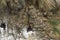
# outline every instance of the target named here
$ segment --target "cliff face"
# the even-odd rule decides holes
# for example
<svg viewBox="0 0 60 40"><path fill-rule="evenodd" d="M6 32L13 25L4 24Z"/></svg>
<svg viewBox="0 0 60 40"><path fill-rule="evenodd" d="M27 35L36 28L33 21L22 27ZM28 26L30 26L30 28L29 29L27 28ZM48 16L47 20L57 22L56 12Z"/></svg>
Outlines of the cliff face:
<svg viewBox="0 0 60 40"><path fill-rule="evenodd" d="M11 40L11 38L14 38L12 40L16 40L19 39L20 40L21 39L21 40L24 40L24 38L21 32L25 32L21 30L30 26L33 28L34 31L34 33L33 33L34 35L32 36L32 39L31 38L30 39L26 39L26 40L30 40L31 39L31 40L35 40L35 39L40 40L40 38L39 37L42 37L42 39L44 39L44 37L41 36L45 36L42 34L43 32L40 32L44 30L48 31L47 30L50 30L50 29L48 29L46 30L47 27L47 24L43 21L44 19L43 19L44 17L42 16L42 13L40 13L38 9L34 8L34 6L30 6L27 8L22 10L21 12L18 13L18 15L14 15L12 14L12 15L7 16L8 14L5 15L3 14L5 16L1 16L0 20L1 19L2 22L1 23L3 22L8 25L6 25L7 29L6 30L0 30L4 32L1 32L1 36L2 37L1 40L4 40L5 39L5 40L9 40L10 39ZM6 39L6 38L8 38L8 39ZM27 36L27 34L26 35ZM40 35L38 36L38 35ZM5 37L7 37L5 38ZM10 38L10 37L12 37ZM29 9L29 10L28 10ZM45 29L44 28L45 28ZM26 30L27 31L27 30ZM31 35L32 35L32 34ZM36 37L37 36L37 37Z"/></svg>
<svg viewBox="0 0 60 40"><path fill-rule="evenodd" d="M59 35L56 35L58 34L53 31L53 27L48 23L49 19L54 18L52 16L54 15L55 11L56 11L57 14L57 11L54 9L57 9L59 12L60 8L59 10L59 5L60 5L57 0L56 0L56 4L54 0L32 0L34 1L30 0L29 1L27 0L0 0L1 1L0 6L1 4L0 8L1 12L0 10L0 26L1 24L1 23L5 23L6 27L4 31L3 28L0 27L0 36L1 34L0 39L3 40L59 40L60 35L59 37ZM31 26L33 30L29 32L27 32L27 28L30 26ZM58 5L56 5L57 2ZM26 37L28 38L25 38Z"/></svg>

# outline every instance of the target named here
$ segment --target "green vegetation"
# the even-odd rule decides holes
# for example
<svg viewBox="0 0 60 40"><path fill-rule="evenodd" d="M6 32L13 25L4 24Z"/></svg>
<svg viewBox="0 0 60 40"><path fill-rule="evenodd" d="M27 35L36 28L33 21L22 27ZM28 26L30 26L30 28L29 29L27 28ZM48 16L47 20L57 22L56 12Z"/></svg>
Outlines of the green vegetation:
<svg viewBox="0 0 60 40"><path fill-rule="evenodd" d="M53 20L55 19L50 19L49 22L51 25L56 26L60 23L60 20L55 20L57 19Z"/></svg>
<svg viewBox="0 0 60 40"><path fill-rule="evenodd" d="M60 24L60 20L54 19L50 19L49 22L53 27L52 27L54 32L58 32L60 35L60 27L59 29L60 26L57 26Z"/></svg>

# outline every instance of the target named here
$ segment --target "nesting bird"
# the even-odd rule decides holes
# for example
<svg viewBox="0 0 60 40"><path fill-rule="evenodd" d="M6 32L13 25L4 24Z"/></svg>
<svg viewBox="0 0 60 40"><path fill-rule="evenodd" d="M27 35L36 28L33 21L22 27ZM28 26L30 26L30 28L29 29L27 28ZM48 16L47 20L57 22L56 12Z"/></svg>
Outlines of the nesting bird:
<svg viewBox="0 0 60 40"><path fill-rule="evenodd" d="M1 23L0 27L4 29L4 31L6 27L5 23Z"/></svg>
<svg viewBox="0 0 60 40"><path fill-rule="evenodd" d="M27 39L28 37L29 39L29 34L30 36L33 32L31 27L27 27L29 28L23 28L22 35L23 33L23 37Z"/></svg>
<svg viewBox="0 0 60 40"><path fill-rule="evenodd" d="M27 29L27 32L32 31L32 27L30 25Z"/></svg>
<svg viewBox="0 0 60 40"><path fill-rule="evenodd" d="M4 35L3 35L5 31L6 26L5 23L1 23L0 27L1 37L4 37Z"/></svg>

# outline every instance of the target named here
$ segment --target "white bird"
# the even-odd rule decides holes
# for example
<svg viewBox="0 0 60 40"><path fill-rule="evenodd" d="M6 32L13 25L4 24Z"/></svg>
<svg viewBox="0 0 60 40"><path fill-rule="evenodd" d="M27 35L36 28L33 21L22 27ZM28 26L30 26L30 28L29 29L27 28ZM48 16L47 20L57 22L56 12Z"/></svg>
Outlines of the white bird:
<svg viewBox="0 0 60 40"><path fill-rule="evenodd" d="M29 39L29 35L30 35L34 32L30 31L27 32L27 28L23 28L22 35L23 33L23 37L27 39L28 37Z"/></svg>

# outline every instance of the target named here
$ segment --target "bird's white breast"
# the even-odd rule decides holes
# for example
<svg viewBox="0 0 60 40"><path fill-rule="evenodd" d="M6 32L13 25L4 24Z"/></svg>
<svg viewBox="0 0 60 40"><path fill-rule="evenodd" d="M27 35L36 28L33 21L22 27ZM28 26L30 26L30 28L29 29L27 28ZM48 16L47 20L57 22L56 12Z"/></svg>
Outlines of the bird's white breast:
<svg viewBox="0 0 60 40"><path fill-rule="evenodd" d="M30 35L34 32L31 31L27 32L27 29L23 29L23 33L22 33L24 37L25 38L29 38L29 34Z"/></svg>

